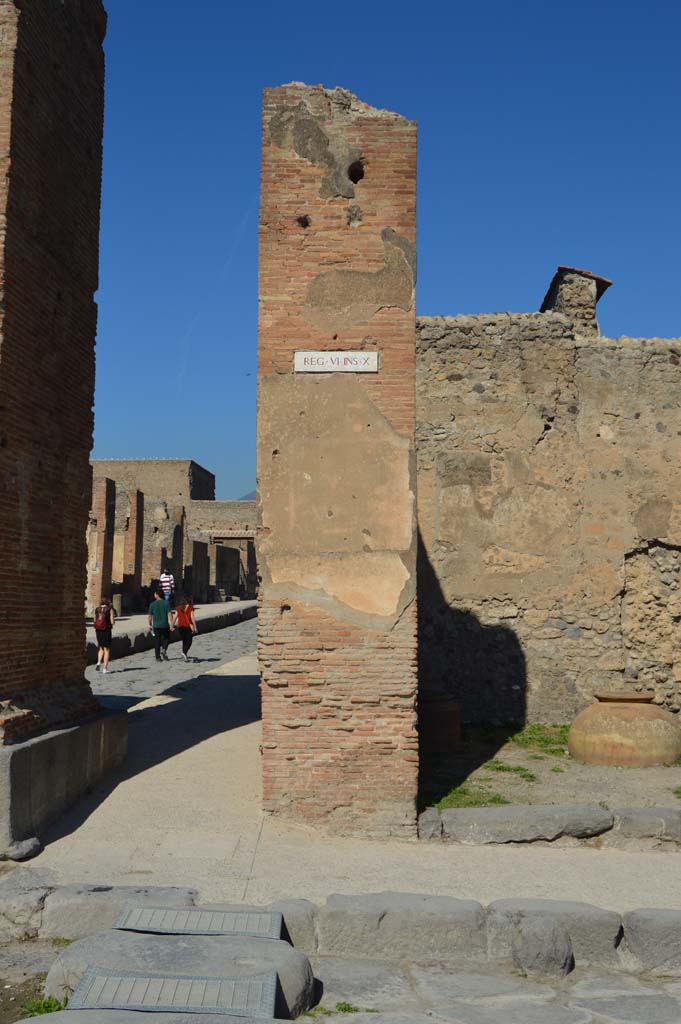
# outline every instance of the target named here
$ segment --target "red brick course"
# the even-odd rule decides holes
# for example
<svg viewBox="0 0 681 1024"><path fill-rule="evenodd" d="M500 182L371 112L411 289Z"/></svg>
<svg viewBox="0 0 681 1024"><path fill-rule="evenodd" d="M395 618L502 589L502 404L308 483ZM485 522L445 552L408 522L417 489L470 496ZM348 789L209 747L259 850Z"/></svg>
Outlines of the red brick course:
<svg viewBox="0 0 681 1024"><path fill-rule="evenodd" d="M29 2L0 2L0 433L0 634L0 700L7 702L0 718L0 743L22 738L48 726L75 722L97 708L84 677L83 595L86 583L86 536L91 480L88 456L92 441L96 308L103 101L103 40L106 18L99 0L33 0Z"/></svg>
<svg viewBox="0 0 681 1024"><path fill-rule="evenodd" d="M264 91L260 227L259 416L274 414L263 408L262 383L278 375L292 375L295 350L379 350L380 373L352 375L396 433L413 444L415 412L415 310L386 305L368 318L336 330L317 326L303 310L313 281L328 270L380 271L387 261L381 232L388 228L415 244L416 125L395 114L371 109L352 99L352 110L326 112L324 89L293 85ZM276 532L262 525L270 510L261 508L258 536L263 577L259 615L259 654L262 678L264 806L268 810L303 821L325 823L338 830L413 835L418 768L416 725L416 596L390 625L322 606L295 593L284 599L268 580L262 542L276 540ZM306 104L344 151L360 153L365 177L355 185L355 197L319 194L324 168L273 139L273 119L297 109ZM270 469L271 453L259 454L259 495ZM409 552L403 559L411 568L410 588L416 586ZM349 226L357 207L362 226ZM280 412L282 428L287 427L284 410Z"/></svg>

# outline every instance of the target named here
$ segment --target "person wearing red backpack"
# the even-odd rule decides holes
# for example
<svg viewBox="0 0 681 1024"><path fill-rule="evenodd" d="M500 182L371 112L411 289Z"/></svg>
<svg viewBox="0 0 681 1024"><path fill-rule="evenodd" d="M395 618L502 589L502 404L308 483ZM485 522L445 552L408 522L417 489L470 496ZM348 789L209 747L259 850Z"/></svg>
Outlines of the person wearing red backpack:
<svg viewBox="0 0 681 1024"><path fill-rule="evenodd" d="M98 645L98 657L96 670L107 674L112 638L112 631L115 621L115 615L109 598L102 596L100 605L94 611L94 624Z"/></svg>

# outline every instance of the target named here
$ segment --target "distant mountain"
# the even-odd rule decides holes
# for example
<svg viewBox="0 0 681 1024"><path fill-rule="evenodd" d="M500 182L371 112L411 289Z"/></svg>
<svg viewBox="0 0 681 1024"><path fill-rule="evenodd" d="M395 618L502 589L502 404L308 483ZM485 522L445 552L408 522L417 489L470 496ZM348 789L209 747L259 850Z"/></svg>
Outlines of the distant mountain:
<svg viewBox="0 0 681 1024"><path fill-rule="evenodd" d="M256 500L256 491L254 490L236 500L251 501Z"/></svg>

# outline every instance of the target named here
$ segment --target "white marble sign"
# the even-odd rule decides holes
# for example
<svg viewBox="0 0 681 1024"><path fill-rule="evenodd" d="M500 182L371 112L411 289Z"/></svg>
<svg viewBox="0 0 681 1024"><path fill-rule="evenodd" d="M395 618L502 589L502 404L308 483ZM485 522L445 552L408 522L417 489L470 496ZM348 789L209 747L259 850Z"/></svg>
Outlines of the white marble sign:
<svg viewBox="0 0 681 1024"><path fill-rule="evenodd" d="M378 373L378 352L374 351L296 351L294 357L294 371L320 373L337 372Z"/></svg>

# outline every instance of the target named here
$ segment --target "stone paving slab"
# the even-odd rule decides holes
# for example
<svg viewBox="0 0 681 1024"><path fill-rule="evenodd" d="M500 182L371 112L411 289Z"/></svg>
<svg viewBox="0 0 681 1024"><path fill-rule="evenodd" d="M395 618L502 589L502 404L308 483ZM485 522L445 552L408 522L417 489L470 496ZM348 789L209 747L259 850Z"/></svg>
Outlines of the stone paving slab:
<svg viewBox="0 0 681 1024"><path fill-rule="evenodd" d="M109 971L98 968L87 968L69 1002L71 1009L119 1009L144 1011L148 1013L167 1012L173 1013L220 1014L239 1017L248 1016L273 1020L277 985L277 971L262 975L234 978L199 977L193 976L145 974L138 972Z"/></svg>
<svg viewBox="0 0 681 1024"><path fill-rule="evenodd" d="M510 805L502 807L447 809L441 811L443 834L446 839L465 844L501 844L522 842L553 841L563 836L587 838L599 835L612 829L614 819L611 812L600 807L575 805L519 806Z"/></svg>
<svg viewBox="0 0 681 1024"><path fill-rule="evenodd" d="M282 940L227 936L207 936L157 935L111 930L78 941L62 950L48 974L45 987L45 994L60 999L76 989L87 969L92 967L110 971L220 978L250 977L276 970L280 983L281 1006L276 1009L280 1016L297 1015L311 1006L313 995L313 974L307 957Z"/></svg>
<svg viewBox="0 0 681 1024"><path fill-rule="evenodd" d="M117 618L112 637L111 661L153 649L155 642L149 631L147 614L136 614ZM231 627L257 615L257 599L244 601L222 602L197 606L195 612L199 636L215 631ZM86 631L86 656L88 665L94 665L97 660L97 642L94 628L90 625ZM179 642L180 636L176 630L171 633L171 644Z"/></svg>
<svg viewBox="0 0 681 1024"><path fill-rule="evenodd" d="M134 903L136 907L152 906L168 908L187 908L193 906L197 894L195 890L172 887L155 887L75 885L59 887L46 898L40 931L41 938L62 938L74 940L111 928L128 903Z"/></svg>

